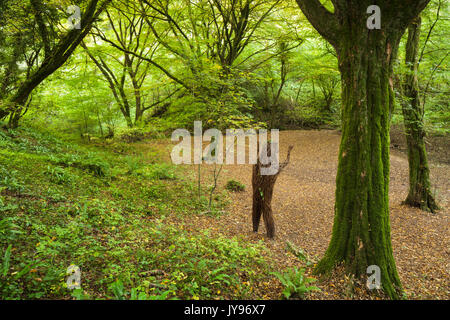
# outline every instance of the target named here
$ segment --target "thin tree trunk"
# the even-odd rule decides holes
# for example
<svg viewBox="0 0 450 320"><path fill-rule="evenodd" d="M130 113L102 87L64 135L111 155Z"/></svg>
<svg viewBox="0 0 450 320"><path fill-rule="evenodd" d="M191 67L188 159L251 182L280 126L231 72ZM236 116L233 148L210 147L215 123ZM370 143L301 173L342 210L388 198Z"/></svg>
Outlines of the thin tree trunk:
<svg viewBox="0 0 450 320"><path fill-rule="evenodd" d="M97 118L98 122L101 135L102 139L104 136L103 127L102 122L100 118L99 112L97 109Z"/></svg>
<svg viewBox="0 0 450 320"><path fill-rule="evenodd" d="M406 54L405 63L408 69L408 73L405 78L403 89L406 100L402 102L402 106L408 151L409 175L409 190L408 195L404 203L414 207L417 207L425 211L434 212L438 210L438 206L432 194L430 185L430 172L427 160L427 154L424 141L425 133L423 120L424 110L420 100L417 72L418 72L418 58L421 22L421 17L418 17L408 28L408 37L406 47Z"/></svg>

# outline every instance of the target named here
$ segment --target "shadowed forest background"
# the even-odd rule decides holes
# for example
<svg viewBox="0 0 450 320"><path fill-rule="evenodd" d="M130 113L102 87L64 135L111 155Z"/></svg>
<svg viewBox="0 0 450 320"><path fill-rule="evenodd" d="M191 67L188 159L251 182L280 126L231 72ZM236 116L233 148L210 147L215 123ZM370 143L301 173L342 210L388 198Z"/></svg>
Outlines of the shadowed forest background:
<svg viewBox="0 0 450 320"><path fill-rule="evenodd" d="M376 1L381 8L381 30L367 30L369 1L267 0L24 0L1 0L0 5L0 299L360 299L449 299L450 256L449 189L450 165L449 4L444 0ZM252 187L252 165L173 165L170 157L172 132L180 127L193 132L194 121L202 121L203 129L280 129L280 162L289 154L289 162L279 175L268 204L272 210L277 232L272 237L262 222L258 233L252 230L253 199L263 192ZM382 273L380 289L367 290L367 266L379 265ZM80 288L68 288L68 266L81 268Z"/></svg>

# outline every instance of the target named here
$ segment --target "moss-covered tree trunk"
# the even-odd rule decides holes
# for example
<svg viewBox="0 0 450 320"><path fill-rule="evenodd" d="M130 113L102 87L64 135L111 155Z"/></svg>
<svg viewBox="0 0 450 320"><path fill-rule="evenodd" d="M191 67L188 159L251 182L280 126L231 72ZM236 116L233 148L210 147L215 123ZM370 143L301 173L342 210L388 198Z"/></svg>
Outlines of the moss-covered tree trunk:
<svg viewBox="0 0 450 320"><path fill-rule="evenodd" d="M296 0L310 23L336 48L342 83L342 135L339 156L336 183L335 215L332 236L328 249L316 268L316 273L329 273L337 265L343 263L347 271L357 278L365 279L367 267L374 264L380 268L381 284L386 294L393 298L398 298L401 290L401 284L396 269L391 243L389 213L389 138L390 114L393 103L392 65L396 55L400 39L411 20L420 13L428 1L377 1L383 18L380 29L368 29L367 24L367 8L372 5L372 1L340 0L333 1L334 12L330 12L316 0Z"/></svg>
<svg viewBox="0 0 450 320"><path fill-rule="evenodd" d="M387 293L395 298L401 285L397 273L391 245L389 218L389 129L390 125L389 112L392 79L391 79L392 59L397 47L399 35L391 35L374 32L368 38L361 29L359 34L347 41L340 50L339 61L342 78L342 138L340 146L336 188L335 217L331 242L324 257L317 266L317 272L329 272L337 263L344 262L348 271L358 277L365 276L367 267L371 265L379 265L381 272L381 280Z"/></svg>
<svg viewBox="0 0 450 320"><path fill-rule="evenodd" d="M418 207L423 210L433 212L438 211L438 206L431 192L430 177L430 172L427 160L427 156L424 139L425 135L423 119L424 110L420 100L417 72L418 72L418 58L421 22L420 16L412 22L408 28L408 36L406 48L405 62L408 72L404 79L403 90L405 99L402 103L402 109L406 133L406 137L408 152L409 174L409 190L408 195L404 203L414 207Z"/></svg>

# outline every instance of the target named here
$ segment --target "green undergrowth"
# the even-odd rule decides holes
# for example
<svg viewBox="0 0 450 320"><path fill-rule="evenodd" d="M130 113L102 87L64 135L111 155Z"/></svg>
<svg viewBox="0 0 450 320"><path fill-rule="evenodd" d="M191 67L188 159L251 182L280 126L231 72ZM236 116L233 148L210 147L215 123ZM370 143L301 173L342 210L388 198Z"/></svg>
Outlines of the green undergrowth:
<svg viewBox="0 0 450 320"><path fill-rule="evenodd" d="M141 151L137 146L120 141L105 145L90 146L65 141L49 134L30 129L20 129L13 131L0 130L0 299L255 299L260 299L254 288L270 274L271 268L263 259L266 249L262 243L250 244L239 239L220 236L208 229L189 232L184 227L184 220L205 210L205 201L197 200L195 182L189 180L183 170L163 161L166 150L150 147ZM69 265L77 265L81 271L81 289L69 290L66 283ZM217 201L215 205L219 207L225 202Z"/></svg>

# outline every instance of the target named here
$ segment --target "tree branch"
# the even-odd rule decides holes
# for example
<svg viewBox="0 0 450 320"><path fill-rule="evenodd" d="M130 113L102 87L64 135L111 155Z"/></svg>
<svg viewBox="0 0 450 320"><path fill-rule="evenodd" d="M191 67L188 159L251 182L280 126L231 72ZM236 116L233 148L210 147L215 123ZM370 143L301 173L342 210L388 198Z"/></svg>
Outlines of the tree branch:
<svg viewBox="0 0 450 320"><path fill-rule="evenodd" d="M318 0L295 0L304 14L309 21L318 32L329 42L336 48L338 42L339 26L338 21L336 15L327 10Z"/></svg>

